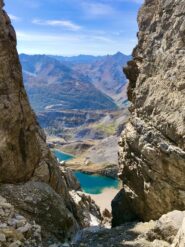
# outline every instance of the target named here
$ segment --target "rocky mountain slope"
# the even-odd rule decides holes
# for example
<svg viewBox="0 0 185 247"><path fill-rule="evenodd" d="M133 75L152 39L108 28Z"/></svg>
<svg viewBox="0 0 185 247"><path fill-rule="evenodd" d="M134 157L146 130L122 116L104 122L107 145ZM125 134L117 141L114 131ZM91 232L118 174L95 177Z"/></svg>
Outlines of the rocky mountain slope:
<svg viewBox="0 0 185 247"><path fill-rule="evenodd" d="M4 2L0 0L0 100L0 110L1 114L0 129L0 203L0 245L4 247L27 246L48 246L53 243L67 240L81 227L89 226L92 217L102 219L98 208L90 198L75 191L81 188L69 170L60 169L57 161L50 151L46 143L44 134L36 120L36 116L31 109L27 97L23 84L21 67L16 48L16 35L9 18L3 8ZM29 235L33 229L32 236ZM40 226L36 226L35 222Z"/></svg>
<svg viewBox="0 0 185 247"><path fill-rule="evenodd" d="M89 171L108 174L112 177L117 177L117 137L120 133L123 127L123 123L127 117L127 111L121 112L118 108L117 104L123 108L127 108L127 99L126 92L127 82L122 70L123 65L131 58L119 52L117 54L108 56L88 56L82 55L74 57L35 55L31 56L23 54L19 55L23 67L24 83L32 106L36 111L39 122L46 132L51 145L56 147L62 151L67 152L71 154L75 153L76 159L73 159L74 163L69 166L78 170L82 168ZM105 138L103 143L107 143L105 150L103 150L103 146L100 141ZM90 157L88 162L89 166L85 166L87 157ZM94 156L99 157L94 163ZM57 145L53 141L57 139Z"/></svg>
<svg viewBox="0 0 185 247"><path fill-rule="evenodd" d="M103 139L112 135L119 135L123 128L125 122L128 116L128 111L126 107L125 109L114 111L96 111L78 110L80 111L72 110L50 110L42 112L37 114L38 120L41 125L45 130L48 135L55 135L64 139L68 142L75 141L81 141L89 139L90 140L96 140Z"/></svg>
<svg viewBox="0 0 185 247"><path fill-rule="evenodd" d="M76 68L80 70L83 74L87 76L88 75L91 80L93 84L97 85L98 89L99 87L103 90L107 92L111 89L110 93L113 94L112 90L113 91L116 92L116 88L114 87L117 87L117 89L122 86L126 83L126 77L122 72L122 68L132 57L128 55L126 55L120 52L115 53L117 54L101 56L81 55L72 57L52 56L50 57L53 57L59 61L68 65L74 68L75 69Z"/></svg>
<svg viewBox="0 0 185 247"><path fill-rule="evenodd" d="M34 56L22 54L20 56L21 63L23 67L24 79L25 86L29 96L32 106L37 112L45 110L46 108L59 110L74 109L81 109L92 110L103 109L112 110L117 108L116 104L123 106L126 101L126 88L127 82L125 77L122 72L122 67L130 58L130 56L126 56L121 53L118 53L112 56L105 56L101 57L87 56L70 57L68 58L57 56L35 55Z"/></svg>
<svg viewBox="0 0 185 247"><path fill-rule="evenodd" d="M69 111L47 111L38 114L38 119L47 134L47 141L50 147L60 150L65 153L71 154L75 156L73 159L66 162L66 166L67 166L76 171L84 171L89 173L102 174L115 178L117 178L118 166L118 139L128 118L128 109L127 108L117 111L77 111L73 110Z"/></svg>
<svg viewBox="0 0 185 247"><path fill-rule="evenodd" d="M21 63L23 67L24 78L24 82L32 107L37 111L43 111L46 109L56 109L54 110L63 109L87 109L85 110L92 109L94 110L99 109L116 109L117 107L113 100L95 87L91 82L88 76L77 70L75 70L71 67L59 61L52 57L41 55L30 56L21 54L23 55L20 55Z"/></svg>
<svg viewBox="0 0 185 247"><path fill-rule="evenodd" d="M185 130L185 109L184 105L185 87L185 22L184 18L185 14L185 1L157 0L146 0L144 5L141 9L138 16L139 28L138 38L139 42L133 53L134 60L132 60L124 70L129 80L128 95L133 104L130 108L131 114L131 118L124 131L120 143L120 153L119 157L120 169L120 177L123 182L123 189L113 202L114 225L119 225L126 221L135 220L137 219L142 220L158 219L161 215L175 209L181 210L185 210L185 148L184 144Z"/></svg>
<svg viewBox="0 0 185 247"><path fill-rule="evenodd" d="M123 106L127 98L126 94L127 82L125 75L123 75L122 68L131 58L131 56L127 56L123 54L119 51L117 54L100 57L91 57L89 58L89 62L83 62L82 57L80 57L81 59L78 63L76 62L72 65L73 69L77 70L82 72L84 76L88 76L93 85L94 85L101 91L115 100L115 101L119 106ZM97 59L92 59L95 58Z"/></svg>

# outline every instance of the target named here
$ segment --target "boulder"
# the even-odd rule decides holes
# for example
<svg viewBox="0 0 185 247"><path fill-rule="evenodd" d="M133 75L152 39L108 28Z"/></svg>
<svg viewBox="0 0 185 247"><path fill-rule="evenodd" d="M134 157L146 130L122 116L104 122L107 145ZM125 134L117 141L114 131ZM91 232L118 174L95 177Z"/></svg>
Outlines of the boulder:
<svg viewBox="0 0 185 247"><path fill-rule="evenodd" d="M0 196L0 246L5 247L17 247L21 246L28 247L43 247L42 242L41 229L40 225L37 224L33 221L29 221L31 220L27 219L18 213L12 205L6 201L6 199Z"/></svg>
<svg viewBox="0 0 185 247"><path fill-rule="evenodd" d="M101 225L102 219L100 209L96 204L94 200L89 196L84 194L83 192L77 191L72 190L71 192L70 190L70 194L74 203L71 205L73 205L73 209L72 210L77 220L82 228L84 228L92 226L96 226Z"/></svg>
<svg viewBox="0 0 185 247"><path fill-rule="evenodd" d="M13 204L18 211L24 216L29 219L35 222L42 227L42 235L47 241L51 238L62 241L64 241L69 238L79 229L78 224L74 218L73 214L67 208L65 203L62 197L55 192L49 185L42 182L37 182L31 181L26 183L17 185L13 185L9 184L0 185L0 194L5 198L12 204ZM28 224L17 228L22 233L26 232L30 227ZM2 219L1 215L0 219Z"/></svg>
<svg viewBox="0 0 185 247"><path fill-rule="evenodd" d="M157 220L155 225L153 229L147 234L148 238L148 239L153 240L157 239L167 241L165 242L172 243L174 239L182 225L184 217L185 217L185 211L178 211L176 210L174 211L164 215L158 220Z"/></svg>
<svg viewBox="0 0 185 247"><path fill-rule="evenodd" d="M185 219L184 217L183 222L181 228L179 230L177 235L174 240L172 245L170 246L173 247L184 247L185 245Z"/></svg>

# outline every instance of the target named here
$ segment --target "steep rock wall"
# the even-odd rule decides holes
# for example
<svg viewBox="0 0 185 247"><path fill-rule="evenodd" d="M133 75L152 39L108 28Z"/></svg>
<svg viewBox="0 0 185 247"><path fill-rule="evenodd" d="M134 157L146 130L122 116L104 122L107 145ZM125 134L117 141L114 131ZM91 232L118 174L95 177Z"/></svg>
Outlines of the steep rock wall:
<svg viewBox="0 0 185 247"><path fill-rule="evenodd" d="M112 203L114 216L113 225L118 225L126 221L138 219L143 220L157 219L163 214L174 209L185 210L185 104L184 100L185 96L185 0L146 0L138 15L139 30L138 37L139 40L138 45L133 52L133 59L124 70L129 80L128 95L130 101L132 101L132 106L130 107L131 115L130 119L123 133L120 143L120 152L119 156L120 172L123 183L123 189L117 196Z"/></svg>
<svg viewBox="0 0 185 247"><path fill-rule="evenodd" d="M96 205L89 207L91 200L84 195L82 205L77 205L68 191L76 188L79 184L75 185L76 181L71 172L61 170L56 159L49 149L46 143L44 134L37 122L36 117L30 106L23 84L22 71L16 48L16 35L9 18L5 11L3 10L4 4L3 0L0 0L0 194L28 219L38 222L42 230L42 234L47 241L63 241L70 238L80 227L89 226L89 217L94 214L101 219L101 215L99 209ZM50 246L46 244L43 246Z"/></svg>
<svg viewBox="0 0 185 247"><path fill-rule="evenodd" d="M30 180L48 183L54 190L62 196L65 205L70 205L70 198L66 184L62 174L57 164L56 160L51 153L45 142L45 137L36 120L36 116L31 109L24 87L23 88L22 72L16 48L16 35L9 18L3 9L4 3L2 0L0 2L0 184L9 183L22 183ZM68 214L67 209L66 207L66 214Z"/></svg>
<svg viewBox="0 0 185 247"><path fill-rule="evenodd" d="M23 86L21 65L20 65L16 48L16 35L9 18L6 13L2 8L4 4L0 1L0 65L0 110L1 114L0 129L0 182L2 183L7 182L12 183L21 182L25 182L33 177L37 177L53 185L54 189L57 189L52 178L58 174L60 170L56 168L56 163L45 143L45 137L36 120L35 115L31 109ZM41 178L39 171L42 167L45 171L45 176Z"/></svg>

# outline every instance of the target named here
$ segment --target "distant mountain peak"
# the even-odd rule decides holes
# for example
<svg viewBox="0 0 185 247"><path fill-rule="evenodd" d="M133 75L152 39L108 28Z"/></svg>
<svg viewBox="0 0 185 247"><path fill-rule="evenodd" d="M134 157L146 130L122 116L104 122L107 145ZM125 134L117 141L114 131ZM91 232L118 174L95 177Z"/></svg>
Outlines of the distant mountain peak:
<svg viewBox="0 0 185 247"><path fill-rule="evenodd" d="M130 55L126 55L119 51L112 56L114 57L118 57L116 58L123 57L132 57Z"/></svg>
<svg viewBox="0 0 185 247"><path fill-rule="evenodd" d="M115 55L117 56L120 55L124 55L125 56L122 52L118 51Z"/></svg>

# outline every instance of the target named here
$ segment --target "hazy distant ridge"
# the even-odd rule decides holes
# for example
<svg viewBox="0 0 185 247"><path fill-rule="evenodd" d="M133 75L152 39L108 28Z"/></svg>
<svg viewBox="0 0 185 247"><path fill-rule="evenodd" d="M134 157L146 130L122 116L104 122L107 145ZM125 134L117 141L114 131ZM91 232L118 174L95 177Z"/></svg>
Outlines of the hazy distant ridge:
<svg viewBox="0 0 185 247"><path fill-rule="evenodd" d="M105 109L112 110L117 108L117 97L121 94L121 100L125 101L124 87L126 84L126 79L122 72L122 67L130 58L130 56L126 56L120 52L111 56L97 56L82 55L70 57L39 55L31 55L21 54L20 59L22 64L25 84L32 106L37 111L42 111L46 109L75 109L98 110Z"/></svg>

